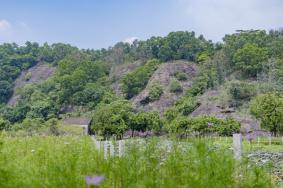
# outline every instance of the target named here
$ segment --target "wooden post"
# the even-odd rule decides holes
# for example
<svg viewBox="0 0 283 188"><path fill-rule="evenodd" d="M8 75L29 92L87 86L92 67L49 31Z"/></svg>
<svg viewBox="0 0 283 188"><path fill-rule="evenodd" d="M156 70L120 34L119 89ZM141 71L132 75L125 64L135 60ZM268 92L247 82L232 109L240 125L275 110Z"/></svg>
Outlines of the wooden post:
<svg viewBox="0 0 283 188"><path fill-rule="evenodd" d="M271 145L272 139L271 134L269 137L269 145Z"/></svg>
<svg viewBox="0 0 283 188"><path fill-rule="evenodd" d="M241 159L242 149L242 135L240 134L233 134L233 143L234 155L236 159Z"/></svg>

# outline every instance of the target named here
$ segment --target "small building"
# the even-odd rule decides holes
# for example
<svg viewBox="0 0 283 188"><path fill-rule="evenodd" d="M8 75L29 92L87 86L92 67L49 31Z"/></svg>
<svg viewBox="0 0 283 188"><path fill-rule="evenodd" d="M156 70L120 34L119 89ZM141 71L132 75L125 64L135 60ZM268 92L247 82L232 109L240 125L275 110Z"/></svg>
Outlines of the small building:
<svg viewBox="0 0 283 188"><path fill-rule="evenodd" d="M64 125L69 125L73 126L82 127L84 131L85 136L86 135L89 135L90 131L91 118L79 117L67 117L69 118L65 118L63 122Z"/></svg>

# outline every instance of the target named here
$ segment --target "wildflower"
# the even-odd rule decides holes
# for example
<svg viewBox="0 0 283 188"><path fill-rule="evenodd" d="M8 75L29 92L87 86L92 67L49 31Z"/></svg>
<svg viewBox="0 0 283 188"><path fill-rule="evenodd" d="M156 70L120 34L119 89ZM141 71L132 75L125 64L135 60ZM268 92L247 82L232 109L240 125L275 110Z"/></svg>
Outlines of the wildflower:
<svg viewBox="0 0 283 188"><path fill-rule="evenodd" d="M34 153L36 151L32 149L31 152Z"/></svg>
<svg viewBox="0 0 283 188"><path fill-rule="evenodd" d="M92 176L85 176L85 181L88 186L94 185L95 186L99 186L102 182L104 180L104 176L98 176L94 175Z"/></svg>

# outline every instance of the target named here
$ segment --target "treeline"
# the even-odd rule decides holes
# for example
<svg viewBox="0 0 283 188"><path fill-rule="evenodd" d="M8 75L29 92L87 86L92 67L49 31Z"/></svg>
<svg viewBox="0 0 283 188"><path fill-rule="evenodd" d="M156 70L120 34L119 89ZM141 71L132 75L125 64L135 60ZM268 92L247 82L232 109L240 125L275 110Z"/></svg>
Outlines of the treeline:
<svg viewBox="0 0 283 188"><path fill-rule="evenodd" d="M77 107L77 115L83 113L93 117L93 131L104 136L113 134L120 135L126 130L151 131L156 132L164 130L171 132L193 131L202 133L212 130L221 134L230 136L231 132L225 130L227 122L223 120L210 119L205 117L194 120L186 118L197 106L197 97L203 94L207 89L229 84L229 91L233 100L232 106L238 107L259 95L273 94L275 99L281 101L283 74L283 30L273 30L269 32L249 30L225 36L222 43L215 44L201 36L196 36L194 32L173 32L164 37L153 37L145 41L135 41L131 44L120 42L110 48L101 50L81 49L60 43L51 45L45 44L41 47L36 43L27 42L23 47L15 44L4 44L0 46L0 103L2 103L0 111L0 129L13 129L13 127L21 128L21 123L36 120L46 121L54 118L59 119L67 112L63 108L68 106ZM180 59L185 59L196 63L198 67L198 74L191 88L187 91L181 91L178 85L178 80L186 79L186 75L180 75L176 72L176 83L170 83L172 92L185 92L184 96L177 101L162 117L158 114L153 112L136 112L131 105L128 100L145 88L149 79L160 63ZM14 107L8 107L4 105L12 94L13 82L19 75L23 71L39 62L50 63L57 67L56 74L41 84L26 86L19 91L20 98ZM134 62L139 59L144 62L135 70L122 78L121 82L124 98L116 96L111 88L112 81L109 76L111 67L118 64ZM152 85L150 89L150 102L158 99L163 91L158 85ZM255 109L261 109L253 106L251 112L266 125L266 120L261 118ZM232 126L229 130L238 131L238 124L227 120ZM277 114L273 124L265 127L277 126L281 120ZM278 109L268 108L272 113L281 109L281 102L278 102ZM210 121L214 122L220 128L208 127ZM280 128L271 128L274 133L282 132ZM258 101L252 105L262 105L266 103ZM255 80L261 87L252 86ZM197 125L204 125L201 132ZM254 100L266 100L264 96Z"/></svg>

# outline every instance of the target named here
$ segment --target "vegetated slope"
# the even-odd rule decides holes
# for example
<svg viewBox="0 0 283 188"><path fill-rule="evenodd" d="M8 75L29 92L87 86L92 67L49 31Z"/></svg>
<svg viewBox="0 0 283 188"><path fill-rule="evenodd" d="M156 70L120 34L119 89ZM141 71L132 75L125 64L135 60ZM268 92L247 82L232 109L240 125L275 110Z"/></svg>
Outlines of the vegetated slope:
<svg viewBox="0 0 283 188"><path fill-rule="evenodd" d="M123 77L124 76L130 72L135 70L137 68L142 64L142 61L137 61L133 63L122 64L116 65L111 68L109 76L110 78L113 82L111 86L111 87L116 95L120 96L122 95L121 86L120 82Z"/></svg>
<svg viewBox="0 0 283 188"><path fill-rule="evenodd" d="M184 92L193 84L193 80L197 73L197 66L194 64L183 60L179 60L161 64L151 77L148 83L146 88L139 94L132 99L132 101L137 110L142 111L157 111L163 114L166 109L174 104L177 99L181 96L183 96ZM178 72L186 73L187 79L179 82L183 89L183 92L170 92L170 84L172 80L176 79L174 75ZM149 95L149 87L153 84L157 84L161 86L163 92L159 99L155 101L151 102L146 102Z"/></svg>
<svg viewBox="0 0 283 188"><path fill-rule="evenodd" d="M41 82L45 80L54 74L56 67L52 66L49 64L38 63L38 64L32 67L27 70L22 72L20 76L15 80L15 85L13 89L13 94L11 98L9 100L7 104L7 105L12 106L14 106L17 102L18 97L20 97L17 94L17 89L21 88L28 84L36 84Z"/></svg>
<svg viewBox="0 0 283 188"><path fill-rule="evenodd" d="M202 115L214 116L220 118L233 118L237 120L241 123L241 131L244 132L256 131L260 129L258 121L255 120L252 116L247 113L243 115L237 110L229 105L230 104L225 101L225 97L223 94L221 90L208 90L208 91L198 98L199 107L190 114L190 116L194 117Z"/></svg>

